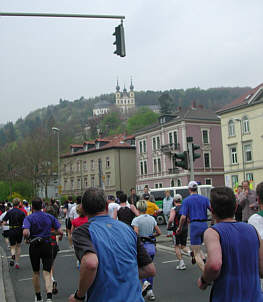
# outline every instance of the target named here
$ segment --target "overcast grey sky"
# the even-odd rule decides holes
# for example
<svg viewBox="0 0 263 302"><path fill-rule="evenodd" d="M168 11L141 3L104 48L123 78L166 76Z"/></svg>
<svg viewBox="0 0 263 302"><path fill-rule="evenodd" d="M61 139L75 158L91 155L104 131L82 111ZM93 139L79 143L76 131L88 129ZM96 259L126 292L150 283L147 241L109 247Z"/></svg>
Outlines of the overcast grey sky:
<svg viewBox="0 0 263 302"><path fill-rule="evenodd" d="M0 17L0 124L26 116L31 111L52 104L57 104L60 98L74 100L81 96L89 97L114 91L118 75L121 86L129 84L130 75L134 78L135 90L163 90L173 88L183 88L198 87L205 88L223 86L255 86L263 82L262 65L263 42L262 38L263 26L263 0L257 0L143 0L97 0L93 1L83 0L26 0L1 0L0 11L35 12L51 12L125 15L126 57L121 58L113 54L114 27L120 24L118 20L26 18L18 17Z"/></svg>

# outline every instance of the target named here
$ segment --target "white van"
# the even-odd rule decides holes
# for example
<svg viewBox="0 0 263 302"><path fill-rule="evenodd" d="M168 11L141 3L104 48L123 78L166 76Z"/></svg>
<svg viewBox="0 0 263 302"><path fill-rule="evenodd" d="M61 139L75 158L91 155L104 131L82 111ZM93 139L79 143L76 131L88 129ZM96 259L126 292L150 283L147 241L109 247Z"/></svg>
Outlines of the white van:
<svg viewBox="0 0 263 302"><path fill-rule="evenodd" d="M155 197L155 201L158 207L161 209L163 208L163 200L165 197L165 193L168 189L169 190L172 197L174 197L176 193L181 195L183 199L190 195L189 194L188 186L181 186L179 187L171 187L154 189L150 189L150 194L154 196ZM210 199L210 192L213 186L209 185L198 185L198 194L202 195ZM157 217L156 219L158 224L164 224L165 220L162 213L160 213Z"/></svg>

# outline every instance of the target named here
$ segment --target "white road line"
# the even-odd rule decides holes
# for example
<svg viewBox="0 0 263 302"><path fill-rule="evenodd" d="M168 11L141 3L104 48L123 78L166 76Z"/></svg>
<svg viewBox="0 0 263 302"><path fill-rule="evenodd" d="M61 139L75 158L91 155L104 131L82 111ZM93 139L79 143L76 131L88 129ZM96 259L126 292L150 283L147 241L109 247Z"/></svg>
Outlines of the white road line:
<svg viewBox="0 0 263 302"><path fill-rule="evenodd" d="M71 254L69 255L61 255L60 258L63 257L72 257L74 255Z"/></svg>
<svg viewBox="0 0 263 302"><path fill-rule="evenodd" d="M175 260L167 261L161 262L164 264L169 263L176 262L180 261L177 259Z"/></svg>
<svg viewBox="0 0 263 302"><path fill-rule="evenodd" d="M67 253L70 252L74 253L74 250L72 249L69 249L65 250L61 250L58 252L59 254L63 253ZM19 258L28 257L29 257L29 254L24 254L19 256L21 257ZM6 257L9 259L11 259L11 256Z"/></svg>
<svg viewBox="0 0 263 302"><path fill-rule="evenodd" d="M19 282L32 280L32 276L31 278L26 278L18 280Z"/></svg>

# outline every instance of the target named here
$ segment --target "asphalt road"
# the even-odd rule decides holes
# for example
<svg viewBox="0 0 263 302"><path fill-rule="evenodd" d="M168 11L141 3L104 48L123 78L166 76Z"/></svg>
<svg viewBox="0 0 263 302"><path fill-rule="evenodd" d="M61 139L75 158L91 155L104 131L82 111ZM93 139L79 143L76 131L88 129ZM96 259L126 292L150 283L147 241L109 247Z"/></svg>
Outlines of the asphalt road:
<svg viewBox="0 0 263 302"><path fill-rule="evenodd" d="M177 301L190 302L200 302L209 301L209 291L202 292L196 287L196 282L200 272L197 266L190 263L190 257L185 257L187 268L185 271L180 271L176 270L177 261L174 253L166 250L158 250L154 261L157 269L157 275L154 282L154 290L156 297L156 301L169 302ZM58 282L59 293L55 296L53 300L58 302L67 301L68 296L76 290L78 282L78 271L76 267L76 260L73 251L68 248L67 238L65 237L60 244L60 248L61 250L57 257L55 265L55 277ZM22 250L22 255L20 263L20 269L18 270L10 267L10 272L16 297L16 302L34 301L34 294L32 284L32 274L30 262L28 255L28 246L23 243ZM44 293L44 285L42 280L42 290ZM0 244L4 246L3 240L1 239Z"/></svg>

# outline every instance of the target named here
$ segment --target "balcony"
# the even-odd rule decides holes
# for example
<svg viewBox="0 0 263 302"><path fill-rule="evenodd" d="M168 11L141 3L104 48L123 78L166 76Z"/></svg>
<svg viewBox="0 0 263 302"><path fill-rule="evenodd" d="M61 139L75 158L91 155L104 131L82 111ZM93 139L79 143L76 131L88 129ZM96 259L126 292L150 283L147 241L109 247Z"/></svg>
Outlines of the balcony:
<svg viewBox="0 0 263 302"><path fill-rule="evenodd" d="M168 173L171 174L179 174L180 172L179 168L170 168L169 170L168 168Z"/></svg>
<svg viewBox="0 0 263 302"><path fill-rule="evenodd" d="M168 155L175 152L175 151L180 149L180 144L178 143L170 143L172 144L162 145L161 148L161 152L162 152Z"/></svg>

